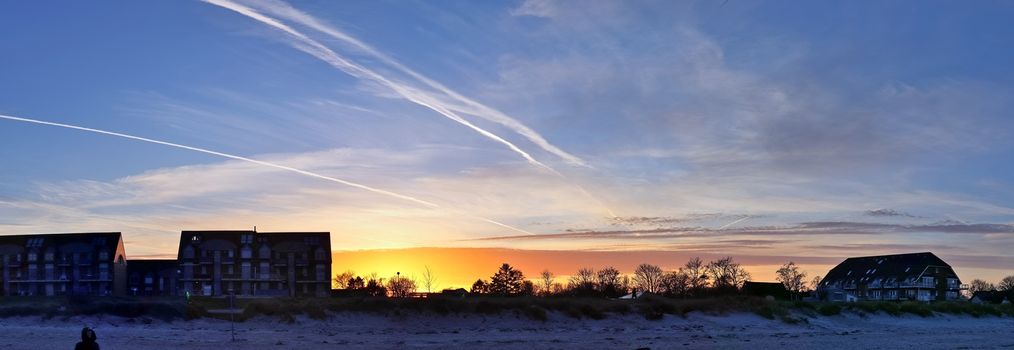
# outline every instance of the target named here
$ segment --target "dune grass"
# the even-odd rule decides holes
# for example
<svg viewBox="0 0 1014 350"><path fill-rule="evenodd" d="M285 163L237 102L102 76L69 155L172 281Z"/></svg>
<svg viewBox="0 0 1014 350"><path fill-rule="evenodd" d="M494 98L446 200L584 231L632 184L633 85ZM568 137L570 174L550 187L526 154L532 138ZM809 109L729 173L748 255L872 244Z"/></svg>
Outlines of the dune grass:
<svg viewBox="0 0 1014 350"><path fill-rule="evenodd" d="M543 298L527 297L507 298L471 296L466 298L436 297L420 299L369 297L333 298L238 298L231 310L228 299L199 297L188 301L175 297L153 298L136 298L120 297L86 298L11 297L0 299L0 317L39 316L47 318L102 314L141 319L146 322L155 319L170 321L178 319L214 318L241 321L257 317L267 317L293 323L300 316L316 319L327 319L330 314L344 312L370 313L394 316L418 314L448 315L485 314L507 314L544 322L553 313L576 319L604 319L614 315L635 314L654 321L670 316L685 317L692 312L716 315L747 312L788 323L806 322L807 318L832 316L848 313L860 315L881 314L894 316L913 315L923 317L932 317L938 314L968 315L974 317L1014 317L1014 305L981 305L964 302L919 303L915 302L869 302L847 303L774 301L755 297L733 296L692 299L677 299L649 296L634 300L617 300L594 298L557 297Z"/></svg>

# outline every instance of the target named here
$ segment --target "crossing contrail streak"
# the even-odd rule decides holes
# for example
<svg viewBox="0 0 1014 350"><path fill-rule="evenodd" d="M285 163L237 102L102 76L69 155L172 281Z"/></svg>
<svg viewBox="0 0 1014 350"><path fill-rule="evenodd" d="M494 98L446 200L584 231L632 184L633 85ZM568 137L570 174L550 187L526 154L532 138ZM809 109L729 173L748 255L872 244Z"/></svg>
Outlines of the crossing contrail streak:
<svg viewBox="0 0 1014 350"><path fill-rule="evenodd" d="M343 57L324 45L274 18L265 15L249 7L227 0L203 0L209 3L238 13L282 31L286 33L296 40L294 47L311 55L348 74L358 78L372 81L387 87L405 99L434 111L508 147L531 163L554 172L550 167L540 162L516 145L497 135L473 124L445 106L432 96L415 88L396 82L374 71L353 62Z"/></svg>
<svg viewBox="0 0 1014 350"><path fill-rule="evenodd" d="M188 150L256 164L333 182L375 193L415 203L431 208L442 208L437 204L409 196L364 185L292 167L216 151L164 141L109 131L73 125L26 118L4 115L0 114L1 119L44 125L89 132L118 137L155 144ZM467 216L506 228L531 235L533 233L501 223L491 219L472 215Z"/></svg>
<svg viewBox="0 0 1014 350"><path fill-rule="evenodd" d="M537 160L521 148L497 135L473 124L454 111L455 106L449 105L428 93L402 83L394 81L374 71L353 62L340 55L330 48L274 18L266 15L250 7L228 0L202 0L208 3L233 11L284 32L294 39L293 46L327 63L335 68L355 77L375 82L387 87L407 100L434 111L504 145L531 163L567 181L562 173ZM476 114L507 126L524 135L540 146L572 163L587 166L583 161L553 146L532 130L522 124L498 111L467 98L397 62L358 40L322 24L311 17L282 3L282 5L261 3L272 11L336 38L345 41L391 65L412 77L475 109ZM584 195L603 208L610 217L616 217L615 213L602 202L579 185L571 183Z"/></svg>
<svg viewBox="0 0 1014 350"><path fill-rule="evenodd" d="M319 20L315 17L297 9L282 1L263 0L254 2L254 6L271 13L276 16L295 22L349 44L361 51L387 64L458 102L465 106L455 106L449 105L445 107L477 116L503 125L517 132L545 150L560 157L571 164L586 167L591 167L581 159L560 149L549 142L538 133L517 120L495 109L463 95L436 81L412 69L369 45L342 31Z"/></svg>

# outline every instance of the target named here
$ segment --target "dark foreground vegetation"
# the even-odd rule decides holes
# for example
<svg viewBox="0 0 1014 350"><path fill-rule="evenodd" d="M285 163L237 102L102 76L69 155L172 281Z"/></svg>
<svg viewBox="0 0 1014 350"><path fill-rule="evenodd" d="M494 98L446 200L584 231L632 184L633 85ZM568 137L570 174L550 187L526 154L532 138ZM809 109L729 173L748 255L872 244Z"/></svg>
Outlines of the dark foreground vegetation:
<svg viewBox="0 0 1014 350"><path fill-rule="evenodd" d="M858 315L883 314L894 316L911 315L931 318L937 314L967 315L974 317L1014 317L1014 305L984 305L961 302L920 303L914 302L872 302L844 303L775 301L762 298L739 296L691 299L678 299L655 296L646 296L636 300L566 297L513 297L470 296L463 297L399 298L370 297L299 299L283 298L257 299L238 299L230 310L228 298L196 298L188 302L178 298L108 298L94 299L66 298L12 298L0 299L0 317L39 316L46 318L62 318L80 315L111 315L129 318L133 322L150 322L156 319L166 321L211 318L240 321L262 316L292 323L299 315L315 319L327 319L331 313L356 312L396 316L423 315L462 315L503 314L543 321L554 313L577 319L601 319L616 315L639 315L651 320L657 320L668 316L683 317L692 312L718 315L732 313L753 313L769 319L775 319L790 323L806 322L808 318L849 313Z"/></svg>

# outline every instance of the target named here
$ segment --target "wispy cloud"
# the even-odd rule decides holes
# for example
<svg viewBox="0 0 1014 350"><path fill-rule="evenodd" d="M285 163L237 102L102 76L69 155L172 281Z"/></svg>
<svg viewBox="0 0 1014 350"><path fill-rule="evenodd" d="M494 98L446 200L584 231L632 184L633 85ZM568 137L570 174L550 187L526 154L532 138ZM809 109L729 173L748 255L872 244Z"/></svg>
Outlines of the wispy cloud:
<svg viewBox="0 0 1014 350"><path fill-rule="evenodd" d="M873 235L895 233L936 233L959 234L1014 234L1014 225L985 223L977 224L918 224L910 225L858 222L806 222L793 225L711 229L699 227L676 227L636 230L568 230L568 232L522 236L505 236L480 238L474 240L521 240L544 239L616 239L655 240L659 239L746 236L767 236L774 237L830 235Z"/></svg>
<svg viewBox="0 0 1014 350"><path fill-rule="evenodd" d="M409 202L431 208L442 208L440 205L410 196L357 183L301 169L266 161L190 146L120 133L73 125L38 120L4 115L0 115L2 119L70 129L95 133L177 148L245 162L272 168L332 182ZM457 211L457 215L472 218L508 229L528 234L533 233L484 217L476 216Z"/></svg>
<svg viewBox="0 0 1014 350"><path fill-rule="evenodd" d="M265 15L250 7L226 0L206 0L207 2L239 13L289 34L296 48L308 53L353 76L374 82L386 87L403 98L432 110L506 146L530 162L558 174L555 170L539 161L513 143L466 120L459 112L473 114L507 126L524 136L544 149L576 165L586 165L583 161L551 144L533 130L514 119L496 110L463 96L441 84L414 71L358 40L350 36L324 24L316 19L283 3L266 1L257 3L260 8L284 16L288 19L297 21L301 24L325 33L334 38L344 41L392 66L406 74L443 94L442 98L418 87L394 80L338 54L328 47L274 18ZM463 104L457 105L445 102L446 97Z"/></svg>
<svg viewBox="0 0 1014 350"><path fill-rule="evenodd" d="M254 6L278 16L318 31L352 46L356 49L373 57L431 88L435 89L440 95L432 96L433 100L441 102L441 108L476 116L505 126L523 136L536 145L574 165L589 166L586 162L552 144L541 135L516 119L494 108L463 95L436 81L412 69L351 35L325 23L316 17L292 7L285 2L272 0L254 1Z"/></svg>

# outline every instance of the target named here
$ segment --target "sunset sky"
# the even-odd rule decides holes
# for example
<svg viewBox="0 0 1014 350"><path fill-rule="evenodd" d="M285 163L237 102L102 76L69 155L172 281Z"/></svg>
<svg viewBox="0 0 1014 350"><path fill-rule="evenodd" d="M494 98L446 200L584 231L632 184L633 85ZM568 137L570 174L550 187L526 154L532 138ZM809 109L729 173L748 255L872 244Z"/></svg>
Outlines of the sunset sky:
<svg viewBox="0 0 1014 350"><path fill-rule="evenodd" d="M546 267L563 276L583 267L614 266L628 273L641 261L673 269L690 257L736 256L759 280L772 280L777 266L792 259L814 276L850 256L932 251L954 266L962 279L997 279L1014 273L1014 38L1014 2L774 1L324 1L306 2L213 0L88 2L17 1L0 4L0 234L101 231L123 231L129 258L175 256L180 230L257 228L261 231L331 231L336 271L416 275L429 265L446 287L491 275L501 262L514 263L531 277Z"/></svg>

